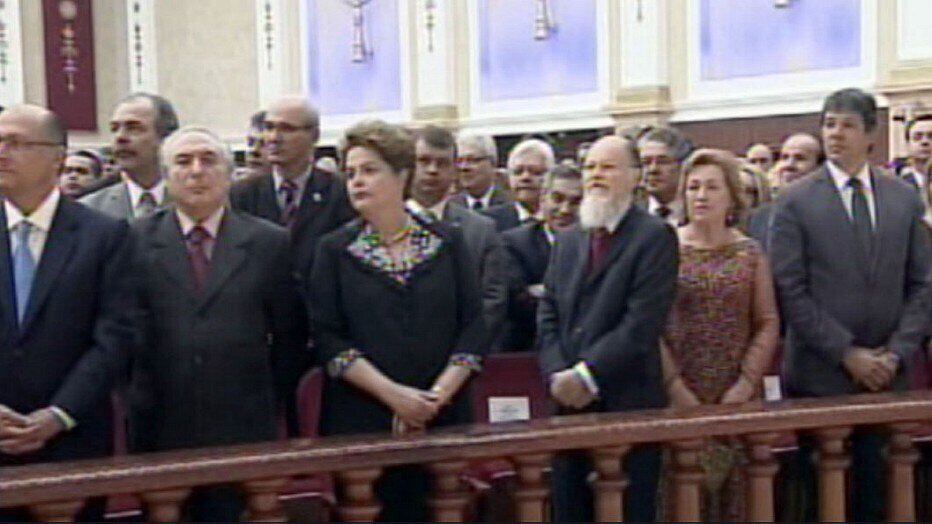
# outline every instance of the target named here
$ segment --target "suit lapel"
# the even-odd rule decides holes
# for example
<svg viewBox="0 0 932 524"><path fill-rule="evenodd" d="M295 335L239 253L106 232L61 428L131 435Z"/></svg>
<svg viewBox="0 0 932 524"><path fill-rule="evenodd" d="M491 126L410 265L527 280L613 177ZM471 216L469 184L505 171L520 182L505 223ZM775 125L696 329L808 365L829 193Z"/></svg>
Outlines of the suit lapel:
<svg viewBox="0 0 932 524"><path fill-rule="evenodd" d="M590 252L589 248L591 232L580 229L578 234L568 235L561 237L561 241L573 245L568 245L565 249L561 247L561 252L565 254L568 253L572 261L575 261L570 274L568 291L569 291L570 303L568 308L570 312L569 319L575 318L575 312L583 293L587 275L587 269L589 264Z"/></svg>
<svg viewBox="0 0 932 524"><path fill-rule="evenodd" d="M879 172L871 167L871 182L874 194L874 203L876 219L874 230L874 235L873 250L871 254L869 265L869 273L871 281L874 279L882 253L884 253L884 239L890 237L885 229L894 222L893 217L893 210L889 200L889 196L886 185L884 184Z"/></svg>
<svg viewBox="0 0 932 524"><path fill-rule="evenodd" d="M597 268L587 277L585 282L587 287L596 283L602 276L605 272L621 254L625 245L626 245L628 236L625 231L633 219L633 214L638 211L631 207L622 219L611 238L611 243L609 249L601 266Z"/></svg>
<svg viewBox="0 0 932 524"><path fill-rule="evenodd" d="M257 214L270 220L276 223L280 223L282 209L279 206L274 185L274 177L269 173L258 187L258 191Z"/></svg>
<svg viewBox="0 0 932 524"><path fill-rule="evenodd" d="M155 258L171 281L180 286L193 297L196 296L194 281L191 272L184 238L174 209L167 210L157 225L151 241L155 254Z"/></svg>
<svg viewBox="0 0 932 524"><path fill-rule="evenodd" d="M199 308L205 307L225 283L239 268L246 261L246 253L245 244L250 240L239 218L228 209L224 214L214 246L204 291L199 303Z"/></svg>
<svg viewBox="0 0 932 524"><path fill-rule="evenodd" d="M114 187L110 193L109 198L110 204L119 216L131 218L133 217L133 205L126 182L122 182Z"/></svg>
<svg viewBox="0 0 932 524"><path fill-rule="evenodd" d="M332 176L325 172L313 170L307 182L299 205L298 214L294 228L296 238L300 238L304 230L309 228L314 229L319 228L318 224L324 217L320 210L329 201L333 181Z"/></svg>
<svg viewBox="0 0 932 524"><path fill-rule="evenodd" d="M870 259L867 254L859 247L859 243L853 222L849 214L836 185L827 166L823 166L820 181L815 187L820 193L816 198L816 202L825 202L827 214L827 229L838 235L843 235L845 243L853 247L858 256L859 267L867 278L869 274Z"/></svg>
<svg viewBox="0 0 932 524"><path fill-rule="evenodd" d="M0 330L0 333L13 333L16 329L16 318L15 313L12 307L13 299L12 261L9 240L9 235L4 207L0 199L0 222L2 222L2 238L0 238L0 299L0 315L5 329Z"/></svg>
<svg viewBox="0 0 932 524"><path fill-rule="evenodd" d="M78 230L80 226L73 216L73 204L69 200L62 198L55 213L36 272L35 277L26 311L24 317L21 332L26 332L34 320L39 310L47 298L57 278L63 270L70 258L77 244Z"/></svg>

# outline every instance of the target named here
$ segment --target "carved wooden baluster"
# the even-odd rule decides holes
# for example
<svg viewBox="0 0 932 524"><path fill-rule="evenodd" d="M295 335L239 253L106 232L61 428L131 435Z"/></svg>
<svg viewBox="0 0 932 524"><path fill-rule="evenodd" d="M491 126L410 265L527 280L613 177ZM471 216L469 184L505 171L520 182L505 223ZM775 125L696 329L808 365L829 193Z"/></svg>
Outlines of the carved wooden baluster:
<svg viewBox="0 0 932 524"><path fill-rule="evenodd" d="M819 492L819 521L824 522L844 522L846 518L846 483L845 474L850 464L850 459L845 452L845 439L851 434L851 427L839 427L815 430L815 434L819 441Z"/></svg>
<svg viewBox="0 0 932 524"><path fill-rule="evenodd" d="M84 501L71 501L48 503L34 505L30 507L31 514L40 522L62 522L66 523L75 521L75 517L84 505Z"/></svg>
<svg viewBox="0 0 932 524"><path fill-rule="evenodd" d="M375 494L374 483L381 475L381 468L370 469L339 472L338 476L343 487L343 499L338 510L344 522L374 522L381 510L381 506Z"/></svg>
<svg viewBox="0 0 932 524"><path fill-rule="evenodd" d="M465 509L469 502L468 494L462 487L461 474L467 466L467 461L450 461L430 464L429 468L433 476L434 492L429 504L433 511L433 518L435 522L465 522Z"/></svg>
<svg viewBox="0 0 932 524"><path fill-rule="evenodd" d="M252 522L285 522L286 518L280 504L278 496L288 479L279 479L267 479L245 482L243 486L247 494L248 520Z"/></svg>
<svg viewBox="0 0 932 524"><path fill-rule="evenodd" d="M912 434L918 426L917 424L893 424L891 428L891 436L889 442L888 465L887 502L887 521L892 522L916 522L916 507L914 487L914 467L919 458L919 454L913 444Z"/></svg>
<svg viewBox="0 0 932 524"><path fill-rule="evenodd" d="M623 493L628 484L627 480L622 470L621 462L625 454L629 451L630 445L597 449L592 452L594 466L599 476L594 484L595 506L595 522L623 522Z"/></svg>
<svg viewBox="0 0 932 524"><path fill-rule="evenodd" d="M674 511L673 520L679 522L697 522L701 520L701 493L700 488L704 475L699 463L699 453L704 443L700 440L673 442L674 468L673 476L674 504Z"/></svg>
<svg viewBox="0 0 932 524"><path fill-rule="evenodd" d="M775 518L774 495L774 479L780 464L775 460L772 446L780 436L776 433L764 433L762 434L752 434L745 437L750 462L747 467L747 474L748 482L746 500L746 519L751 522L774 522Z"/></svg>
<svg viewBox="0 0 932 524"><path fill-rule="evenodd" d="M519 522L542 522L546 520L545 502L549 492L549 488L545 483L543 478L545 469L550 465L551 456L547 454L536 454L534 455L522 455L514 457L517 468L519 484L516 494L516 517Z"/></svg>
<svg viewBox="0 0 932 524"><path fill-rule="evenodd" d="M147 492L140 495L146 504L148 512L148 519L152 522L179 522L181 519L181 506L190 493L190 489L185 488L181 489Z"/></svg>

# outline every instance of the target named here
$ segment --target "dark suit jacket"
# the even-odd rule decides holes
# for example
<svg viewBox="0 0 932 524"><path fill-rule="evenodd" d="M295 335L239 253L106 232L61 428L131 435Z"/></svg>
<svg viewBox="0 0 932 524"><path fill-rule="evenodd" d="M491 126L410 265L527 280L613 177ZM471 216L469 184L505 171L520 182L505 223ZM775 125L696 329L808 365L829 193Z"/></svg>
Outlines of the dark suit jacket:
<svg viewBox="0 0 932 524"><path fill-rule="evenodd" d="M356 216L347 198L344 183L337 177L327 172L315 169L309 178L301 199L292 232L292 247L294 266L299 282L303 283L311 269L318 239ZM233 208L280 224L281 213L274 187L274 177L270 174L242 180L235 184L231 191L230 197Z"/></svg>
<svg viewBox="0 0 932 524"><path fill-rule="evenodd" d="M28 307L22 327L18 327L13 307L12 266L5 212L0 204L0 297L0 402L24 414L52 405L62 408L79 424L72 430L57 437L43 451L26 457L10 457L0 453L0 466L18 463L67 460L106 455L112 451L112 432L110 410L110 392L116 380L124 375L133 338L128 287L127 226L125 221L113 219L63 197L58 205L36 274Z"/></svg>
<svg viewBox="0 0 932 524"><path fill-rule="evenodd" d="M506 264L509 295L507 333L504 344L506 350L525 351L536 349L536 317L538 301L527 292L530 285L542 284L550 256L551 246L544 231L544 223L534 222L511 230L503 234L502 238L506 249Z"/></svg>
<svg viewBox="0 0 932 524"><path fill-rule="evenodd" d="M658 342L674 298L677 278L678 252L676 235L666 223L636 206L632 206L615 231L603 268L590 276L587 271L590 233L580 228L558 235L544 280L545 292L538 311L538 331L541 345L540 356L542 371L547 375L569 368L581 360L586 362L600 389L601 405L596 408L612 411L665 406L667 402L663 382Z"/></svg>
<svg viewBox="0 0 932 524"><path fill-rule="evenodd" d="M182 231L173 209L166 209L133 224L134 268L139 315L138 355L133 375L133 441L140 450L216 445L272 439L275 435L276 409L276 384L282 385L296 354L304 350L300 302L290 268L288 232L265 221L229 210L225 211L214 247L204 293L195 292Z"/></svg>
<svg viewBox="0 0 932 524"><path fill-rule="evenodd" d="M473 267L478 273L478 279L481 284L483 312L488 330L493 335L499 333L503 327L507 313L508 301L505 262L505 252L493 221L489 218L460 206L447 205L444 209L443 223L450 228L460 230ZM492 342L493 349L498 349L503 341L496 339Z"/></svg>
<svg viewBox="0 0 932 524"><path fill-rule="evenodd" d="M769 202L763 204L752 211L748 216L745 229L748 235L759 243L765 252L768 252L770 248L770 226L773 218L775 207L775 203Z"/></svg>
<svg viewBox="0 0 932 524"><path fill-rule="evenodd" d="M499 187L495 187L489 202L489 208L499 205L507 204L512 202L512 200L508 193ZM449 203L459 206L466 207L467 203L465 192L461 192L451 196Z"/></svg>
<svg viewBox="0 0 932 524"><path fill-rule="evenodd" d="M827 167L823 167L791 185L780 198L771 233L771 257L784 321L787 326L785 362L789 392L801 396L823 396L855 393L860 390L841 366L844 356L851 346L876 347L884 346L900 354L902 365L893 388L906 387L906 369L928 328L930 307L929 281L930 256L927 238L921 223L923 207L916 193L903 182L875 170L871 173L877 217L874 255L866 259L858 245L855 230Z"/></svg>
<svg viewBox="0 0 932 524"><path fill-rule="evenodd" d="M521 225L519 215L514 203L509 203L491 207L483 211L483 214L490 217L495 221L496 227L499 232L505 232Z"/></svg>
<svg viewBox="0 0 932 524"><path fill-rule="evenodd" d="M488 347L488 335L483 318L475 271L459 230L432 223L428 227L444 239L439 254L417 267L407 284L403 285L349 253L347 248L358 236L362 226L361 218L325 236L321 241L307 292L310 298L310 323L325 363L351 348L360 351L383 373L396 382L426 390L448 364L450 356L459 353L483 355ZM324 434L340 434L391 431L392 412L371 396L343 380L328 377L325 387L321 427ZM437 424L468 421L471 414L464 403L467 396L460 393L458 402L438 418Z"/></svg>

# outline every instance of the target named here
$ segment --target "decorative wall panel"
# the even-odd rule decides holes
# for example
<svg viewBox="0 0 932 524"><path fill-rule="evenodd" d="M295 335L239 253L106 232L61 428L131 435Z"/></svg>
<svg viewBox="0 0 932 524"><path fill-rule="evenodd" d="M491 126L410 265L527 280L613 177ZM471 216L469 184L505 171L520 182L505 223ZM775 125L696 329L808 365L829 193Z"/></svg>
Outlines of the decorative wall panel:
<svg viewBox="0 0 932 524"><path fill-rule="evenodd" d="M64 121L69 130L97 131L93 26L91 0L43 0L43 10L45 57L45 74L48 107L57 113Z"/></svg>

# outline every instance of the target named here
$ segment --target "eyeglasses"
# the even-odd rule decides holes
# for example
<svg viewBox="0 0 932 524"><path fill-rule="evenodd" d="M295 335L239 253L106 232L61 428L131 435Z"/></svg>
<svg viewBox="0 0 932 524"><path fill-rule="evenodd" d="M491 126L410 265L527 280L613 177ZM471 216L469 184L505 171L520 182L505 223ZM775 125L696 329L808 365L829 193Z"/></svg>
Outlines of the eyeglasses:
<svg viewBox="0 0 932 524"><path fill-rule="evenodd" d="M13 136L0 136L0 147L6 146L9 151L17 151L31 147L64 147L65 144L48 141L32 141L26 140Z"/></svg>
<svg viewBox="0 0 932 524"><path fill-rule="evenodd" d="M276 131L276 130L284 134L290 134L298 131L315 129L313 128L317 127L309 124L299 126L283 122L273 122L265 121L262 126L263 131L270 133Z"/></svg>
<svg viewBox="0 0 932 524"><path fill-rule="evenodd" d="M459 157L455 160L457 165L475 165L480 163L486 160L491 160L491 158L487 156L473 156L475 157L467 156Z"/></svg>

